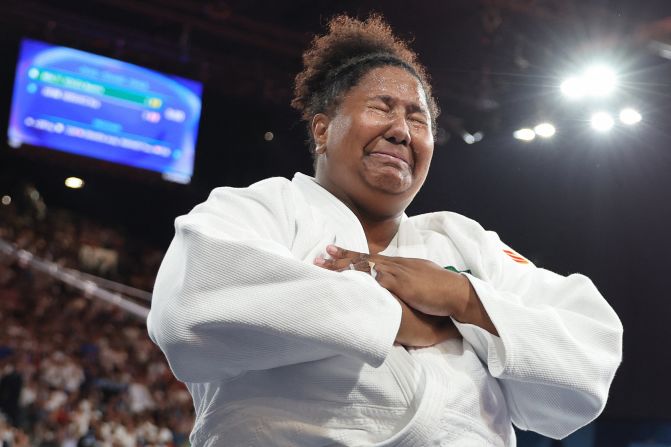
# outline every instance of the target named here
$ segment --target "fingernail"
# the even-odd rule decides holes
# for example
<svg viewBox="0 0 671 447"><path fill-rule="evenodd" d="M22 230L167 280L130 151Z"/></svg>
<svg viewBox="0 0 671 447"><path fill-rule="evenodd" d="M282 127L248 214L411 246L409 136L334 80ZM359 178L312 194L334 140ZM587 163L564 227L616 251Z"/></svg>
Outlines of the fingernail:
<svg viewBox="0 0 671 447"><path fill-rule="evenodd" d="M314 262L314 264L321 266L325 264L325 261L323 257L319 256L315 258L313 262Z"/></svg>
<svg viewBox="0 0 671 447"><path fill-rule="evenodd" d="M328 246L327 244L326 250L329 254L334 255L338 253L338 249L335 245L329 244Z"/></svg>

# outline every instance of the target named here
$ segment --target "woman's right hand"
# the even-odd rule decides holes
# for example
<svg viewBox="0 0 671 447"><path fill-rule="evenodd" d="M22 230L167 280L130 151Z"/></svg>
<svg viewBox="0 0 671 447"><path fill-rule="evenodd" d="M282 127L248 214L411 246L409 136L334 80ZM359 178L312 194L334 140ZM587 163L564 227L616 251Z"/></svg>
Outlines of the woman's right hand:
<svg viewBox="0 0 671 447"><path fill-rule="evenodd" d="M406 347L428 347L450 339L461 339L462 337L450 317L429 315L419 311L410 307L400 299L396 298L402 307L402 314L401 323L396 338L395 342Z"/></svg>

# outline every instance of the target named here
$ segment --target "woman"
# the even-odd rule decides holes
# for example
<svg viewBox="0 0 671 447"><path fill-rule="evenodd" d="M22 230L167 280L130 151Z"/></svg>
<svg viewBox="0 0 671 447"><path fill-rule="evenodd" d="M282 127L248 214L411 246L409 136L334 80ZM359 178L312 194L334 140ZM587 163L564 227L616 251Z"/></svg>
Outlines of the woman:
<svg viewBox="0 0 671 447"><path fill-rule="evenodd" d="M426 74L413 53L377 15L363 22L343 16L331 20L328 34L315 39L304 55L304 70L296 78L294 105L308 124L315 161L315 179L297 173L292 181L273 177L243 189L215 188L208 200L176 220L176 234L158 274L148 326L152 339L162 348L176 377L188 384L198 416L190 439L193 445L262 446L511 446L516 444L512 425L560 439L595 418L602 410L621 355L622 324L588 278L578 275L563 277L536 267L470 219L447 212L408 217L403 213L424 182L430 165L437 111Z"/></svg>

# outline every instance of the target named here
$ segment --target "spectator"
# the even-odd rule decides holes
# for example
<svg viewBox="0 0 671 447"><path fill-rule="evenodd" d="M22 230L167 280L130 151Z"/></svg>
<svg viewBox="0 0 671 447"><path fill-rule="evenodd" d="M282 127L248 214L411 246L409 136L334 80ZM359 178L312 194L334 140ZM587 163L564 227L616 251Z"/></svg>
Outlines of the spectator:
<svg viewBox="0 0 671 447"><path fill-rule="evenodd" d="M30 270L28 265L0 256L0 349L0 406L5 416L0 418L0 441L9 447L38 446L91 446L95 445L144 446L176 446L185 444L193 423L193 408L184 386L173 378L163 357L147 336L144 322L108 304L89 298L46 275ZM41 258L52 261L63 267L80 269L79 254L83 244L117 251L119 255L118 272L110 272L110 277L126 284L136 284L149 289L162 255L160 251L131 239L121 230L107 227L63 211L50 211L42 221L18 213L10 207L0 207L0 237ZM134 256L129 256L129 247L133 247Z"/></svg>

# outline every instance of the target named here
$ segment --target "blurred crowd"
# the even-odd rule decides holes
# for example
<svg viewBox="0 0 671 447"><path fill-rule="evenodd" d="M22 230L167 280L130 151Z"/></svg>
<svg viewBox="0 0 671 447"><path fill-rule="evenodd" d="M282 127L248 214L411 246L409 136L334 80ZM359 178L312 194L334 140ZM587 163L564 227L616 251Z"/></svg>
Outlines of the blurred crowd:
<svg viewBox="0 0 671 447"><path fill-rule="evenodd" d="M33 270L23 261L0 255L0 421L0 441L3 446L176 446L188 444L188 436L193 424L193 406L186 388L173 377L161 352L148 338L144 321ZM51 211L47 214L19 213L13 206L0 206L0 238L60 266L85 271L145 290L150 290L163 253L132 239L120 229L114 229L64 211Z"/></svg>

